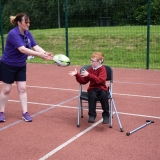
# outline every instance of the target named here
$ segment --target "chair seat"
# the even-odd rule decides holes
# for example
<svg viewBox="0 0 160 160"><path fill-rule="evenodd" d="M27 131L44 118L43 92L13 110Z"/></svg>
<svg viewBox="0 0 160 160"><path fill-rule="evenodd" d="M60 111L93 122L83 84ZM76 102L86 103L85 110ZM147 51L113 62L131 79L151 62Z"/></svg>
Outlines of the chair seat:
<svg viewBox="0 0 160 160"><path fill-rule="evenodd" d="M80 97L80 99L84 100L88 100L88 93L83 91L82 90Z"/></svg>
<svg viewBox="0 0 160 160"><path fill-rule="evenodd" d="M84 91L82 91L80 97L80 99L84 100L88 100L88 93ZM112 98L111 97L110 92L108 92L108 99Z"/></svg>

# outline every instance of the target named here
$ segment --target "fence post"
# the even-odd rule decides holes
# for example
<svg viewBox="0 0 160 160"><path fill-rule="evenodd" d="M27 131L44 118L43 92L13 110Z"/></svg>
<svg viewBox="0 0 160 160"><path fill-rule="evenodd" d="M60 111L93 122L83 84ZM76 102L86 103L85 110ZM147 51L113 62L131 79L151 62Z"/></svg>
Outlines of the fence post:
<svg viewBox="0 0 160 160"><path fill-rule="evenodd" d="M149 69L149 61L150 47L150 0L148 0L148 13L147 26L147 52L146 65L146 69Z"/></svg>
<svg viewBox="0 0 160 160"><path fill-rule="evenodd" d="M58 28L61 28L60 21L60 5L59 0L58 1Z"/></svg>
<svg viewBox="0 0 160 160"><path fill-rule="evenodd" d="M69 56L68 45L68 0L65 0L65 23L66 37L66 56L70 57Z"/></svg>
<svg viewBox="0 0 160 160"><path fill-rule="evenodd" d="M1 0L0 1L0 31L1 35L2 47L2 54L4 51L4 42L3 33L3 29L2 16L2 7Z"/></svg>

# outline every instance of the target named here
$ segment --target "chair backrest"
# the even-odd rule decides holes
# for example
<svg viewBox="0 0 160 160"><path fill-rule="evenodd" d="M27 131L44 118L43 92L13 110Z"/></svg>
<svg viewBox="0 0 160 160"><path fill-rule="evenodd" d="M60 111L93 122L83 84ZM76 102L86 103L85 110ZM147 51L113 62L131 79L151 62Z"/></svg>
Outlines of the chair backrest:
<svg viewBox="0 0 160 160"><path fill-rule="evenodd" d="M83 66L80 70L80 74L84 69L88 71L88 69L92 66L90 65L85 65L87 66Z"/></svg>
<svg viewBox="0 0 160 160"><path fill-rule="evenodd" d="M107 77L106 81L111 81L112 84L113 82L113 72L111 67L104 65L104 66L106 69ZM80 70L80 74L84 69L87 70L92 66L90 65L85 65L87 66L83 66Z"/></svg>
<svg viewBox="0 0 160 160"><path fill-rule="evenodd" d="M112 84L113 82L113 71L111 67L107 66L105 66L107 74L107 78L106 81L109 81L110 80Z"/></svg>

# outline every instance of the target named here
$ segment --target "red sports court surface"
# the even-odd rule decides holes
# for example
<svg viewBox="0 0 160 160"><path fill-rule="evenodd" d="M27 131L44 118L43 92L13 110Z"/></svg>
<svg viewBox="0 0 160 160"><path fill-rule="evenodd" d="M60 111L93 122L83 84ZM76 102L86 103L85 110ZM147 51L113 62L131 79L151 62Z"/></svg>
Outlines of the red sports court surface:
<svg viewBox="0 0 160 160"><path fill-rule="evenodd" d="M70 77L68 74L69 71L74 70L75 67L79 70L82 66L59 67L55 65L39 64L28 64L27 79L28 106L29 112L33 118L33 122L29 123L21 120L21 109L16 88L14 84L6 107L6 122L0 124L0 160L46 160L44 159L52 160L121 160L159 160L160 156L160 74L160 70L130 69L121 69L113 68L114 81L113 86L113 96L124 132L120 132L120 130L116 116L115 114L113 117L113 128L109 128L109 124L105 125L102 122L101 111L97 111L97 116L95 124L90 124L87 122L88 118L87 111L84 111L84 117L81 121L81 126L77 128L78 83L76 82L75 77ZM154 122L126 137L126 133L129 132L146 123L146 120L152 120Z"/></svg>

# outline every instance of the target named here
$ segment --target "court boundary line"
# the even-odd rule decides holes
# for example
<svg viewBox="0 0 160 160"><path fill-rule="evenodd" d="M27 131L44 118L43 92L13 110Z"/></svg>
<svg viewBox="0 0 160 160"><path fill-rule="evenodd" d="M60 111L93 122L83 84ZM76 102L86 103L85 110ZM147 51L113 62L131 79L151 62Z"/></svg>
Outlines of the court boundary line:
<svg viewBox="0 0 160 160"><path fill-rule="evenodd" d="M38 160L45 160L56 153L57 152L65 147L80 137L92 129L96 126L100 124L101 123L103 119L100 119L100 120L96 122L92 125L81 132L77 134L68 140L57 147L49 152L45 155ZM156 118L160 119L160 117L151 116L143 115L134 114L128 113L118 112L118 114L121 114L134 116L145 117ZM115 114L115 112L112 113Z"/></svg>
<svg viewBox="0 0 160 160"><path fill-rule="evenodd" d="M55 105L51 104L40 103L36 102L29 102L27 103L33 104L45 106L52 106L62 108L79 109L78 108L78 107L71 106L61 105L60 103ZM143 115L139 114L135 114L124 112L118 112L118 114L130 115L135 116L145 117L156 118L160 119L160 117L156 116ZM13 101L11 102L15 102L18 103L16 102L21 103L19 101ZM102 112L102 110L100 109L98 109L96 110ZM33 117L37 114L33 114L32 117ZM85 107L84 110L87 110ZM74 99L76 98L78 97L74 97ZM22 121L24 120L19 120ZM49 109L48 107L47 109ZM43 114L43 111L42 112Z"/></svg>
<svg viewBox="0 0 160 160"><path fill-rule="evenodd" d="M68 91L73 91L78 92L79 90L70 89L62 88L47 87L35 86L26 85L28 86L26 87L32 88L45 89L56 90L60 90L65 91L63 90ZM127 96L139 97L148 98L160 99L160 96L151 96L141 95L127 94L123 93L125 94L117 93L113 93L115 92L111 93L114 95ZM127 82L120 82L123 83L128 83L133 84L135 83ZM157 85L160 86L159 84L154 84L153 85ZM148 85L152 85L152 84L145 84ZM12 84L15 86L16 86L16 84ZM144 84L142 83L137 83L140 84ZM1 82L0 84L2 84Z"/></svg>
<svg viewBox="0 0 160 160"><path fill-rule="evenodd" d="M57 152L62 149L66 146L68 145L78 138L81 137L81 136L89 131L102 122L102 119L101 119L95 123L81 132L77 134L76 135L65 142L51 151L45 155L41 158L38 160L45 160Z"/></svg>
<svg viewBox="0 0 160 160"><path fill-rule="evenodd" d="M160 84L156 84L152 83L154 84L146 83L136 82L132 82L118 81L113 81L113 83L125 84L129 84L142 85L147 85L160 86ZM29 87L31 85L26 85ZM0 84L3 84L1 81ZM17 84L12 84L15 85ZM35 87L37 87L36 85Z"/></svg>
<svg viewBox="0 0 160 160"><path fill-rule="evenodd" d="M63 143L59 146L54 149L38 160L45 160L45 158L48 158L57 152L65 147L78 138L92 129L100 123L102 122L102 119L101 119L95 123L91 126L87 128L70 139ZM32 102L27 102L30 104L36 104L41 105L50 106L50 107L46 109L36 113L37 114L32 115L32 117L36 116L42 113L47 112L47 111L59 106L60 107L66 108L79 109L76 107L64 106L60 104L63 104L76 98L78 98L78 96L74 96L76 97L72 97L72 98L55 105L51 104L42 103ZM122 112L117 112L120 114L134 116L142 117L146 117L160 119L160 117L144 115L128 113ZM112 93L114 94L122 96L137 96L143 98L160 98L160 97L151 96L135 95L130 94L126 94ZM49 89L66 90L73 91L77 91L79 90L75 90L60 88L56 88L44 87L40 87L36 86L36 87L40 88ZM8 128L11 126L15 125L23 121L24 120L20 120L18 121L13 123L9 125L2 128L2 130L0 127L0 131ZM11 102L18 102L18 103L21 101L15 100L8 100ZM34 86L30 86L32 87ZM34 87L35 89L35 85Z"/></svg>
<svg viewBox="0 0 160 160"><path fill-rule="evenodd" d="M30 116L33 117L34 117L40 114L48 111L56 107L64 108L77 109L79 108L77 107L75 107L60 105L63 104L78 97L77 95L76 97L74 97L70 99L67 100L55 105L51 104L39 103L35 102L31 103L33 102L29 102L27 103L41 105L52 106L48 108L47 108L32 115ZM118 112L118 114L128 115L142 117L146 117L151 118L160 119L160 117L155 116L143 115L139 114L135 114L123 112ZM0 127L0 131L1 131L8 128L13 126L21 122L23 122L23 120L19 120L15 122L1 128ZM13 102L20 103L19 101L11 101ZM97 109L97 111L103 112L102 111L102 110ZM88 109L83 109L86 110ZM114 115L114 112L113 113Z"/></svg>
<svg viewBox="0 0 160 160"><path fill-rule="evenodd" d="M125 84L129 84L142 85L147 85L160 86L160 84L151 84L147 83L135 82L125 82L117 81L112 82L115 83Z"/></svg>
<svg viewBox="0 0 160 160"><path fill-rule="evenodd" d="M42 113L47 112L47 111L52 109L55 108L56 105L51 104L48 106L52 106L48 108L36 113L36 114L31 115L31 117L34 117ZM15 122L1 128L0 127L0 131L5 130L3 129L8 129L10 127L20 123L21 122L23 122L23 120L19 120ZM59 105L64 104L65 103L78 97L76 96L74 97L73 97L69 99L59 103L60 104L56 104ZM12 100L12 102L13 102L13 101ZM17 101L16 100L16 102L17 102ZM34 104L35 104L35 103L34 102ZM39 102L39 104L40 104L40 103Z"/></svg>
<svg viewBox="0 0 160 160"><path fill-rule="evenodd" d="M102 119L100 119L100 120L96 122L92 125L81 132L77 134L68 140L57 147L49 152L41 158L38 160L45 160L56 153L57 152L62 149L66 146L73 142L75 140L83 135L92 129L96 126L100 124L102 121ZM41 111L31 116L33 117L45 112L49 110L54 108L55 107L67 108L77 109L79 108L75 107L60 105L62 104L78 97L78 96L72 98L62 102L56 105L47 104L34 102L32 103L35 104L43 105L47 105L51 106L51 107ZM122 112L118 112L118 114L128 115L133 116L144 117L155 118L160 119L160 117L144 115L128 113ZM10 127L23 121L24 120L20 120L18 121L13 123L0 129L0 131L1 131ZM14 102L19 102L17 101L11 101ZM112 113L115 114L115 112ZM31 102L28 103L31 103L32 104Z"/></svg>

